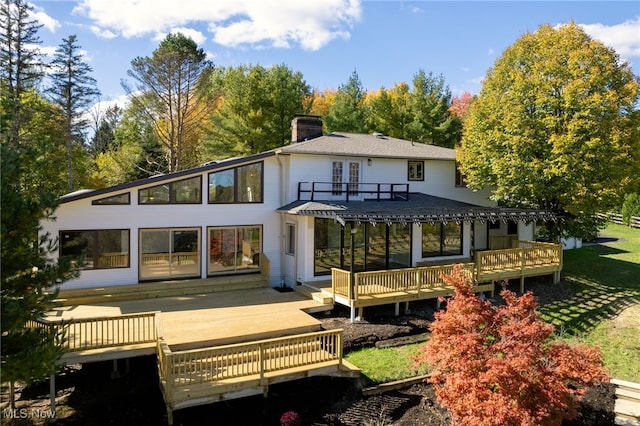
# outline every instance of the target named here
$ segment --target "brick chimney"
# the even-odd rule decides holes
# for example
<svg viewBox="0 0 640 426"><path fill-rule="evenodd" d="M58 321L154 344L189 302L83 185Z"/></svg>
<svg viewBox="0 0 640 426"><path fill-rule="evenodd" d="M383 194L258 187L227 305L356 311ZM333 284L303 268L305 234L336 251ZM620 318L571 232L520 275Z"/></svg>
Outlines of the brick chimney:
<svg viewBox="0 0 640 426"><path fill-rule="evenodd" d="M295 115L291 123L292 133L291 143L295 143L322 136L322 119L320 116L312 115L301 115Z"/></svg>

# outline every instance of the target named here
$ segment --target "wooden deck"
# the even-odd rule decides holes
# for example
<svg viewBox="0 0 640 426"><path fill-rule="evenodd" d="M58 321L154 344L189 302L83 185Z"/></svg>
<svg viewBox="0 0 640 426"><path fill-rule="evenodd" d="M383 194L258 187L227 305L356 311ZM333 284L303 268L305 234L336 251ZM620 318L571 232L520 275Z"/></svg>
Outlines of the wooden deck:
<svg viewBox="0 0 640 426"><path fill-rule="evenodd" d="M139 299L64 306L54 309L41 320L29 323L30 327L56 327L65 331L67 352L60 361L67 364L120 359L135 356L157 354L160 382L168 413L168 423L172 423L174 410L233 398L266 393L270 384L317 375L331 375L357 378L359 370L342 359L341 330L323 331L320 322L306 313L330 309L334 306L322 304L296 292L280 293L274 289L261 287L242 290L197 294ZM77 292L78 300L97 296L90 291L88 296ZM103 294L97 300L104 300Z"/></svg>
<svg viewBox="0 0 640 426"><path fill-rule="evenodd" d="M378 271L356 272L352 274L348 271L337 268L332 269L332 286L331 293L335 302L351 308L351 321L355 321L355 310L358 309L358 317L362 316L363 307L396 303L396 315L399 311L399 303L407 303L417 300L437 298L453 294L454 289L443 282L442 275L451 273L453 265L441 265ZM513 240L511 249L490 250L476 253L475 262L462 264L465 272L473 283L475 292L489 292L493 295L496 281L520 278L520 292L524 292L524 277L554 274L554 282L559 281L559 274L562 268L562 247L556 244L519 241Z"/></svg>

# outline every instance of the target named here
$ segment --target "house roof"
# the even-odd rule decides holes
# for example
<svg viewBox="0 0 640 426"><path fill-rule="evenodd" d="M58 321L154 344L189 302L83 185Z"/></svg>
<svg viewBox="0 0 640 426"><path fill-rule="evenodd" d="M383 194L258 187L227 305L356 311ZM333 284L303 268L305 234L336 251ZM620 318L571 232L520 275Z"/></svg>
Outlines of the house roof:
<svg viewBox="0 0 640 426"><path fill-rule="evenodd" d="M508 208L502 207L485 207L421 193L410 193L408 200L354 201L345 202L325 201L296 201L281 207L277 211L298 215L333 218L342 224L353 221L357 222L384 223L410 223L460 222L476 220L493 222L503 220L522 220L528 222L539 220L557 220L557 215L552 212L544 210Z"/></svg>
<svg viewBox="0 0 640 426"><path fill-rule="evenodd" d="M290 144L279 149L282 154L323 154L386 158L412 158L446 160L455 160L455 151L452 149L394 138L378 134L360 134L336 132L300 142Z"/></svg>

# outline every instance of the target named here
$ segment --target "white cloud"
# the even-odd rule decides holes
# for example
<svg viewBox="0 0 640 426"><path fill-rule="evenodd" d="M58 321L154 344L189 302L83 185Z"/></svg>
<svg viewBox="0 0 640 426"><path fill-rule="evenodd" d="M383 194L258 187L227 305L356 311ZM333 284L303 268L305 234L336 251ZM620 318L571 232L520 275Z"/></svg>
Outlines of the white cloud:
<svg viewBox="0 0 640 426"><path fill-rule="evenodd" d="M488 55L491 56L495 53L494 49L490 48L488 51Z"/></svg>
<svg viewBox="0 0 640 426"><path fill-rule="evenodd" d="M609 26L598 23L596 24L579 24L584 30L588 34L595 39L600 41L607 46L612 48L623 58L640 57L640 15L634 19L628 20L619 24Z"/></svg>
<svg viewBox="0 0 640 426"><path fill-rule="evenodd" d="M60 22L45 13L43 9L32 4L33 10L30 15L36 20L43 25L43 27L49 30L50 32L55 33L57 29L61 27Z"/></svg>
<svg viewBox="0 0 640 426"><path fill-rule="evenodd" d="M93 24L90 28L91 32L99 38L110 39L117 37L117 34L112 31L108 29L104 29L98 26L94 25Z"/></svg>
<svg viewBox="0 0 640 426"><path fill-rule="evenodd" d="M336 38L348 38L351 26L361 18L361 0L334 0L312 1L276 0L181 0L178 5L174 0L139 0L134 2L130 0L82 0L74 9L74 13L80 13L90 18L103 31L107 30L127 38L169 32L173 28L179 28L190 24L205 23L212 34L212 38L216 43L229 47L236 47L245 44L261 46L288 47L296 44L307 50L317 50Z"/></svg>
<svg viewBox="0 0 640 426"><path fill-rule="evenodd" d="M169 33L178 34L176 33L181 33L186 36L191 38L199 47L206 41L206 37L199 31L190 28L182 27L173 27L167 32L158 32L154 37L154 41L159 42L163 41Z"/></svg>

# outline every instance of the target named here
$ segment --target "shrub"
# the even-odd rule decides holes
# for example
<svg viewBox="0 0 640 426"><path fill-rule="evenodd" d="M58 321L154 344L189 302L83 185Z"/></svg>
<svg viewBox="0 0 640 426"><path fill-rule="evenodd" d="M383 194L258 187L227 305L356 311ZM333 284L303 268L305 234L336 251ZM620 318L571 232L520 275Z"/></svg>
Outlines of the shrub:
<svg viewBox="0 0 640 426"><path fill-rule="evenodd" d="M302 422L300 415L293 411L287 411L281 416L280 421L281 426L301 426Z"/></svg>
<svg viewBox="0 0 640 426"><path fill-rule="evenodd" d="M461 267L456 267L452 274L444 277L446 283L455 286L455 293L448 303L446 311L438 312L431 326L432 336L415 360L417 364L426 363L433 368L431 379L439 402L450 410L455 423L467 425L557 425L565 418L569 419L577 416L576 407L582 394L591 386L608 380L603 368L600 351L586 346L572 346L553 340L554 326L546 323L535 311L537 304L531 292L519 297L511 291L503 290L500 294L507 301L505 305L493 307L489 301L482 300L473 293L473 284L464 276Z"/></svg>
<svg viewBox="0 0 640 426"><path fill-rule="evenodd" d="M626 195L622 207L622 211L621 211L623 223L630 226L631 216L640 216L640 195L636 193L631 193Z"/></svg>

